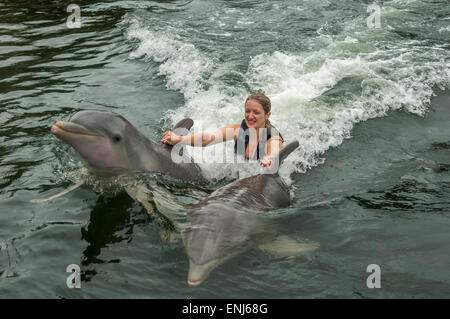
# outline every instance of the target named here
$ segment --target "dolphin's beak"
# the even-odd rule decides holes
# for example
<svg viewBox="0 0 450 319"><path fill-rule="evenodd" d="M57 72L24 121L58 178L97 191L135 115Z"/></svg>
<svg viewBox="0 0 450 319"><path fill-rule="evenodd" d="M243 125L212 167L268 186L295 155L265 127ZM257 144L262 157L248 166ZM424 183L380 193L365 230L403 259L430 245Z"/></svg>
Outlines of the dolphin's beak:
<svg viewBox="0 0 450 319"><path fill-rule="evenodd" d="M75 123L58 121L51 128L51 133L52 133L59 138L60 138L65 135L69 134L80 135L86 135L97 136L97 134L95 134L83 126Z"/></svg>
<svg viewBox="0 0 450 319"><path fill-rule="evenodd" d="M211 271L219 264L219 259L215 259L205 264L199 265L195 264L191 259L189 263L188 284L191 286L197 286L201 284L208 276Z"/></svg>
<svg viewBox="0 0 450 319"><path fill-rule="evenodd" d="M109 138L108 133L103 130L103 123L97 123L96 118L88 118L95 116L95 114L83 113L79 115L82 111L73 116L69 122L57 121L51 128L51 133L74 149L88 165L90 169L100 172L104 169L109 173L117 169L126 169L129 165L127 156L122 143L117 145Z"/></svg>

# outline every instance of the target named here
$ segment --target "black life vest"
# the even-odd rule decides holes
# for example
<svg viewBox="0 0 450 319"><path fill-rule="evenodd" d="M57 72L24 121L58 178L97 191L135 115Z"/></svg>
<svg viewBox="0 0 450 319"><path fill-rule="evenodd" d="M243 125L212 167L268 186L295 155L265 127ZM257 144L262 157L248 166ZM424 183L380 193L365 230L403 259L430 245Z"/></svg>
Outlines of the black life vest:
<svg viewBox="0 0 450 319"><path fill-rule="evenodd" d="M260 134L259 139L256 150L252 159L253 160L258 160L263 159L266 154L265 152L267 141L273 136L280 136L283 142L283 138L276 128L269 128L265 127ZM234 153L238 155L242 155L246 160L250 159L246 157L246 151L249 143L250 133L249 129L244 119L241 124L237 138L234 145Z"/></svg>

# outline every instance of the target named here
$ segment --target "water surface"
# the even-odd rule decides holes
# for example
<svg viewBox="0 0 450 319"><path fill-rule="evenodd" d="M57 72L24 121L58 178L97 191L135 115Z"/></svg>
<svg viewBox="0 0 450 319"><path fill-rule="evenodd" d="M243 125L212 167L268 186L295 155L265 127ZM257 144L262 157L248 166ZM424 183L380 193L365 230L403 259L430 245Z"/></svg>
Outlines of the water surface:
<svg viewBox="0 0 450 319"><path fill-rule="evenodd" d="M368 1L77 1L81 9L81 28L68 29L65 1L2 1L0 14L0 298L446 298L450 293L449 255L450 241L450 100L449 7L447 1L381 1L381 28L367 28ZM282 233L302 242L320 242L320 249L293 259L277 258L253 249L221 266L198 289L186 286L188 262L182 243L166 243L160 236L160 227L146 213L142 206L122 192L112 192L87 186L46 204L30 204L31 199L48 197L73 184L83 165L75 153L50 134L50 127L56 120L66 120L79 109L99 109L120 113L152 140L159 140L162 132L186 115L194 119L196 131L213 129L242 120L245 96L256 91L264 91L272 100L272 122L288 141L299 139L301 146L282 167L281 174L292 190L293 206L273 213L283 215ZM211 181L212 188L240 176L239 167L232 164L202 163L202 168ZM82 289L67 289L65 268L70 264L80 264L82 272ZM380 265L382 288L369 290L366 285L368 264ZM203 151L191 150L194 156L214 154L214 146Z"/></svg>

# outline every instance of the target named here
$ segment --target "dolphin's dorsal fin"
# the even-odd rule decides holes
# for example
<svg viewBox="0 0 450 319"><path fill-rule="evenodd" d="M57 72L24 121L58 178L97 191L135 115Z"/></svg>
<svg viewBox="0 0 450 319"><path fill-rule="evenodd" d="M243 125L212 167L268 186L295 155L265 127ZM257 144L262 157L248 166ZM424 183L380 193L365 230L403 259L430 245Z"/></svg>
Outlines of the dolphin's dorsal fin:
<svg viewBox="0 0 450 319"><path fill-rule="evenodd" d="M271 167L265 167L263 171L263 174L277 174L280 166L285 158L300 145L298 141L294 141L289 143L281 149L278 153L273 156L275 163L273 163Z"/></svg>
<svg viewBox="0 0 450 319"><path fill-rule="evenodd" d="M284 147L282 149L279 153L278 155L279 157L279 163L282 163L285 158L300 145L298 141L294 141L289 143Z"/></svg>
<svg viewBox="0 0 450 319"><path fill-rule="evenodd" d="M185 118L180 121L173 127L173 131L178 135L187 135L188 131L190 130L194 123L192 119L188 118Z"/></svg>
<svg viewBox="0 0 450 319"><path fill-rule="evenodd" d="M180 136L184 136L188 134L191 127L193 126L194 122L191 118L186 118L181 120L173 127L172 131L176 134ZM185 146L182 146L179 151L179 155L182 157L184 152ZM172 147L173 146L165 144L168 149L172 149Z"/></svg>

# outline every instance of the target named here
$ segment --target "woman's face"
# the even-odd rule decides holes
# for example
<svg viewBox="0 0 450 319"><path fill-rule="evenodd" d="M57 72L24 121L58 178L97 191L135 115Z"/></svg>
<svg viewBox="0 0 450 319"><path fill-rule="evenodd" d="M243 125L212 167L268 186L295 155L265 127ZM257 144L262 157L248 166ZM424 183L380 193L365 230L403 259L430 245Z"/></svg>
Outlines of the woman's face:
<svg viewBox="0 0 450 319"><path fill-rule="evenodd" d="M254 100L248 100L245 105L245 121L248 127L257 129L260 128L264 128L266 120L270 117L270 112L266 114L261 104L258 102Z"/></svg>

